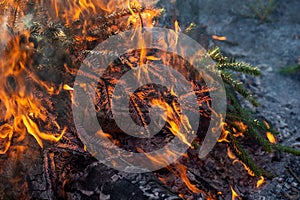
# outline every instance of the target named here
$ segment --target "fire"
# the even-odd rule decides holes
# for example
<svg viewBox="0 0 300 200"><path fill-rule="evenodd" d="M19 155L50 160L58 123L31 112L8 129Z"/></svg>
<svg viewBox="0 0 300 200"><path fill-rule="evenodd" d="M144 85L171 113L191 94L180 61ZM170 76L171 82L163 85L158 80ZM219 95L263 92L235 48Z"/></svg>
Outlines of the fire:
<svg viewBox="0 0 300 200"><path fill-rule="evenodd" d="M227 130L226 129L227 125L228 126L226 122L222 122L221 126L222 128L222 134L220 138L219 137L218 142L230 142L227 140L227 136L231 133Z"/></svg>
<svg viewBox="0 0 300 200"><path fill-rule="evenodd" d="M260 179L257 181L256 188L259 188L265 181L263 176L260 176Z"/></svg>
<svg viewBox="0 0 300 200"><path fill-rule="evenodd" d="M272 144L276 144L276 140L274 136L271 132L267 132L266 135L268 139Z"/></svg>
<svg viewBox="0 0 300 200"><path fill-rule="evenodd" d="M196 187L196 185L192 184L187 175L187 170L188 170L186 166L180 163L174 163L176 164L168 165L166 168L172 173L176 176L181 178L181 179L187 187L188 189L194 193L199 193L203 191ZM167 161L163 159L163 155L162 157L157 157L149 155L151 154L146 154L146 156L150 159L153 164L163 163L167 163ZM171 151L168 151L169 156L174 158L176 153L175 153ZM165 180L162 178L158 178L164 183L165 183ZM144 152L143 150L139 149L139 152ZM188 155L183 155L186 156Z"/></svg>
<svg viewBox="0 0 300 200"><path fill-rule="evenodd" d="M238 159L235 155L230 149L228 146L227 150L227 154L230 159L233 160L233 164L237 163L241 163L250 176L255 176L254 172L244 163Z"/></svg>
<svg viewBox="0 0 300 200"><path fill-rule="evenodd" d="M269 123L264 120L265 121L263 121L265 125L267 128L268 129L270 129L270 127Z"/></svg>
<svg viewBox="0 0 300 200"><path fill-rule="evenodd" d="M270 143L275 144L277 143L276 140L275 136L270 132L266 132L266 136ZM268 122L264 121L264 123L267 129L270 129L270 126Z"/></svg>
<svg viewBox="0 0 300 200"><path fill-rule="evenodd" d="M233 152L231 151L229 147L227 149L227 154L229 158L233 160L237 159Z"/></svg>
<svg viewBox="0 0 300 200"><path fill-rule="evenodd" d="M233 160L233 164L236 163L241 163L250 176L255 176L254 172L243 162L238 158L235 155L230 149L228 146L227 150L227 154L230 159ZM232 135L235 137L241 137L245 136L242 134L249 128L242 122L235 122L235 124L239 130L241 132L238 132L233 126L233 132L235 132L236 133ZM222 130L222 134L218 141L219 142L229 142L227 138L229 134L233 134L231 132L227 130L227 126L229 126L225 123L223 123Z"/></svg>
<svg viewBox="0 0 300 200"><path fill-rule="evenodd" d="M177 33L181 32L181 29L179 25L179 23L176 19L175 24L175 32Z"/></svg>
<svg viewBox="0 0 300 200"><path fill-rule="evenodd" d="M189 122L186 116L182 116L181 114L179 119L177 119L176 115L179 113L175 113L174 109L166 102L158 99L154 99L151 103L152 106L156 106L159 107L164 110L166 114L161 117L170 125L168 127L171 132L176 136L183 142L189 146L193 146L191 144L186 137L186 135L180 131L180 127L181 125L186 129L184 130L189 130L190 128Z"/></svg>
<svg viewBox="0 0 300 200"><path fill-rule="evenodd" d="M69 1L69 10L66 10L65 14L64 14L66 18L70 18L74 21L79 20L81 15L90 14L95 14L96 12L96 8L93 2L88 0L79 0L77 1Z"/></svg>
<svg viewBox="0 0 300 200"><path fill-rule="evenodd" d="M68 85L66 84L64 84L63 87L64 90L69 91L73 91L74 89Z"/></svg>
<svg viewBox="0 0 300 200"><path fill-rule="evenodd" d="M148 9L143 10L143 5L142 3L136 0L131 1L129 0L128 0L127 5L127 6L130 11L131 15L128 19L127 24L129 26L131 25L134 29L146 27L148 27L150 28L154 26L154 18L158 16L160 14L161 10L156 9L152 10L146 10ZM143 11L141 12L142 9Z"/></svg>
<svg viewBox="0 0 300 200"><path fill-rule="evenodd" d="M230 186L232 194L232 198L230 199L235 200L242 200L242 199L232 187L233 186Z"/></svg>
<svg viewBox="0 0 300 200"><path fill-rule="evenodd" d="M43 147L43 140L47 140L52 142L56 142L60 140L66 131L66 127L59 134L55 133L40 131L37 121L42 121L49 125L46 126L53 126L60 130L58 123L56 123L54 118L49 116L47 110L43 105L41 100L36 97L33 92L37 85L43 86L49 93L54 92L54 88L39 80L30 70L30 66L32 65L33 43L29 42L29 31L24 31L18 36L12 36L8 39L7 48L1 51L0 64L0 70L1 78L0 83L1 109L2 115L0 121L3 123L0 127L1 132L0 141L0 154L5 154L8 150L12 143L13 138L16 138L16 141L22 141L26 136L28 134L32 135L40 146Z"/></svg>
<svg viewBox="0 0 300 200"><path fill-rule="evenodd" d="M219 36L213 35L212 37L214 40L225 41L227 40L227 37L223 36Z"/></svg>
<svg viewBox="0 0 300 200"><path fill-rule="evenodd" d="M47 109L43 104L42 99L37 98L32 90L34 90L36 85L44 89L48 95L58 94L62 90L69 91L72 95L73 88L67 84L57 86L42 81L29 69L33 64L32 56L35 50L34 45L29 39L31 33L21 28L18 36L14 36L6 37L6 33L0 33L1 38L8 38L9 44L7 50L0 52L0 74L2 78L0 81L0 109L2 116L0 121L4 123L0 125L0 154L5 154L15 141L22 141L28 135L33 136L40 147L44 147L44 141L57 142L63 137L67 130L67 127L61 127L54 117L50 116ZM154 9L147 10L143 5L152 4L150 1L146 3L138 0L129 0L101 1L91 0L61 1L53 0L47 1L41 0L37 0L36 3L46 7L48 11L47 15L51 19L61 20L61 22L70 27L76 22L83 23L83 28L73 37L78 44L83 40L90 42L98 41L99 37L88 35L88 26L96 26L102 30L108 28L104 24L102 28L101 20L114 19L110 21L117 21L116 16L127 16L126 20L119 25L137 30L142 27L153 27L155 24L155 17L159 15L162 10ZM191 147L191 143L187 139L185 132L190 133L191 127L187 116L181 114L179 106L174 104L170 105L167 102L160 99L151 100L151 106L156 106L166 111L164 115L161 116L166 122L168 129L185 144ZM188 189L195 193L203 192L196 185L192 184L188 177L187 170L187 166L179 163L166 167L184 182ZM161 61L166 63L169 58L163 57L147 56L147 51L145 43L142 37L140 39L140 52L139 64L144 66L140 69L147 71L147 61ZM0 13L6 13L11 8L15 9L19 16L25 16L25 8L18 4L19 1L5 0L0 2ZM12 28L16 20L9 19L5 14L6 17L1 17L0 22L3 27L10 23ZM39 122L45 123L48 128L55 127L56 132L47 132L41 128ZM167 162L159 157L149 157L153 163L162 163ZM229 133L224 127L223 132L223 137L218 141L226 141ZM105 137L112 139L111 135L103 132L97 132L98 136ZM180 34L181 30L178 21L175 21L175 32ZM243 133L248 128L241 123L237 123ZM213 36L214 39L222 40L226 40L226 37ZM110 32L117 33L118 27L114 26ZM239 198L232 188L233 194L233 199ZM91 15L97 24L91 24ZM171 158L175 152L168 152ZM6 42L1 41L0 46L5 45ZM229 155L238 162L232 153ZM83 84L81 88L85 88L89 86ZM172 95L176 95L172 88ZM85 145L83 150L88 151ZM113 143L118 144L117 139ZM129 10L130 14L125 14ZM134 34L139 34L138 31Z"/></svg>
<svg viewBox="0 0 300 200"><path fill-rule="evenodd" d="M51 0L49 1L42 1L41 3L45 8L45 6L49 8L48 11L50 13L48 13L51 18L65 19L67 23L68 24L73 21L79 20L80 18L81 17L90 14L96 14L96 7L95 3L91 0L87 0L67 1L63 1ZM55 11L54 12L54 13L51 12Z"/></svg>
<svg viewBox="0 0 300 200"><path fill-rule="evenodd" d="M240 121L236 121L235 124L236 125L237 125L240 131L244 133L245 132L247 131L248 127L248 126L244 124L244 123Z"/></svg>
<svg viewBox="0 0 300 200"><path fill-rule="evenodd" d="M61 139L64 134L66 130L66 126L63 130L62 133L58 136L56 136L46 133L40 131L37 125L34 121L27 117L23 116L22 116L21 120L22 120L24 124L27 129L28 133L34 136L34 137L37 141L40 146L43 147L43 144L42 139L51 141L56 142L57 142Z"/></svg>
<svg viewBox="0 0 300 200"><path fill-rule="evenodd" d="M181 29L179 25L179 23L176 19L174 26L175 24L175 32L177 33L181 32ZM179 37L177 34L176 39L176 45L178 42L178 37Z"/></svg>
<svg viewBox="0 0 300 200"><path fill-rule="evenodd" d="M63 128L59 134L40 131L37 121L41 120L47 124L51 124L58 129L61 129L55 119L51 119L46 108L42 105L42 100L35 97L31 91L34 87L34 84L38 85L45 89L49 95L55 94L59 94L60 90L64 90L72 92L73 88L68 85L59 86L57 90L55 85L43 82L30 71L30 67L33 61L31 57L34 52L34 44L29 42L30 32L23 26L18 27L19 36L12 36L7 29L7 25L14 28L18 20L25 16L28 8L27 5L29 0L20 1L8 0L0 1L0 26L2 31L0 34L1 38L0 47L8 45L10 50L0 52L0 73L2 78L0 82L1 87L0 91L2 108L0 108L2 112L1 122L5 122L0 127L1 132L0 137L0 153L3 154L7 152L16 133L21 134L17 137L19 142L25 137L27 133L33 136L41 147L43 147L43 140L47 140L55 142L59 141L63 136L67 128ZM60 1L52 0L48 1L40 0L36 0L36 4L43 8L47 8L47 14L50 19L57 19L68 26L81 19L84 26L82 32L74 36L78 43L83 39L87 41L94 41L99 38L87 35L87 27L91 25L88 17L95 16L104 16L108 19L118 16L126 15L126 7L130 10L131 15L128 16L128 22L135 28L148 26L153 27L154 19L161 11L157 9L146 9L142 10L145 5L153 6L153 2L143 1L114 0L112 1L80 0L74 1ZM115 12L109 15L105 14ZM121 26L126 25L124 22ZM120 12L116 12L119 8Z"/></svg>
<svg viewBox="0 0 300 200"><path fill-rule="evenodd" d="M180 164L176 164L174 167L174 169L170 169L170 166L168 169L172 171L173 173L181 178L185 184L189 189L191 191L195 193L196 193L196 194L201 192L201 190L196 187L196 186L191 183L187 176L187 167L184 165Z"/></svg>

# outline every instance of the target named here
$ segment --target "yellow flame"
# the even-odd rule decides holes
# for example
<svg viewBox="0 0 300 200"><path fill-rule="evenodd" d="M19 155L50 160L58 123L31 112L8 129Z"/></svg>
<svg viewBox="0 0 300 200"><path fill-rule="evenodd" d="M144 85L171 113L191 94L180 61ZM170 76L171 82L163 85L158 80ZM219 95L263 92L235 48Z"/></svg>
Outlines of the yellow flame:
<svg viewBox="0 0 300 200"><path fill-rule="evenodd" d="M242 199L232 187L233 186L230 186L232 194L232 198L230 199L235 200L242 200Z"/></svg>
<svg viewBox="0 0 300 200"><path fill-rule="evenodd" d="M176 41L175 39L176 43L175 42L176 46L178 44L178 40L179 36L178 34L181 30L179 24L180 23L176 20L174 25L175 27L175 32L177 33L176 37Z"/></svg>
<svg viewBox="0 0 300 200"><path fill-rule="evenodd" d="M271 132L267 132L266 135L268 139L271 143L276 144L276 140L274 136Z"/></svg>
<svg viewBox="0 0 300 200"><path fill-rule="evenodd" d="M259 188L265 181L264 182L264 177L262 176L259 177L261 178L257 181L256 188Z"/></svg>
<svg viewBox="0 0 300 200"><path fill-rule="evenodd" d="M68 85L66 84L64 84L63 87L64 90L69 91L73 91L74 89Z"/></svg>
<svg viewBox="0 0 300 200"><path fill-rule="evenodd" d="M50 120L46 109L42 104L41 100L35 97L30 91L30 85L27 85L27 79L46 89L49 95L58 94L61 89L73 92L73 88L68 85L64 85L57 90L55 85L43 82L28 69L32 64L32 55L34 51L34 44L28 41L30 36L30 32L25 30L24 26L19 26L18 31L27 41L23 42L20 36L12 36L6 26L14 27L15 17L19 18L25 15L29 8L28 4L29 0L20 1L10 0L0 0L0 27L2 31L0 34L1 39L0 46L8 45L8 50L4 50L0 52L0 76L1 74L0 86L1 106L3 105L2 113L0 118L2 122L8 122L0 126L1 133L0 136L0 154L4 154L9 148L15 132L21 133L17 140L23 140L27 133L31 134L37 141L40 146L43 147L43 139L54 141L60 139L65 131L65 128L59 136L52 133L45 133L40 131L36 122L41 120L58 128L60 127L57 122ZM135 20L132 27L153 26L153 20L161 11L157 9L141 9L144 2L135 0L131 2L127 0L105 0L101 1L93 0L59 1L53 0L48 1L44 0L36 0L37 10L41 8L47 8L47 12L49 19L57 19L69 26L79 19L82 20L83 25L82 32L74 36L77 42L81 42L83 39L87 41L94 41L98 39L87 35L87 27L91 25L88 17L95 15L102 16L109 16L110 13L122 13L126 7L126 3L128 3L128 7L132 15L123 20L122 24L118 23L114 26L125 26L128 18ZM141 47L142 51L141 64L147 53L141 39ZM16 16L11 14L11 9L15 10ZM160 59L153 57L148 57L149 60ZM86 85L80 85L86 91ZM11 79L11 84L7 79ZM63 66L68 70L66 65ZM147 1L149 5L152 3Z"/></svg>
<svg viewBox="0 0 300 200"><path fill-rule="evenodd" d="M182 30L181 29L179 25L179 23L176 19L175 24L175 32L178 33Z"/></svg>
<svg viewBox="0 0 300 200"><path fill-rule="evenodd" d="M148 60L157 61L161 60L161 58L159 58L152 56L148 56L146 57Z"/></svg>
<svg viewBox="0 0 300 200"><path fill-rule="evenodd" d="M255 176L254 172L244 163L242 161L238 161L241 163L242 163L242 164L250 176Z"/></svg>

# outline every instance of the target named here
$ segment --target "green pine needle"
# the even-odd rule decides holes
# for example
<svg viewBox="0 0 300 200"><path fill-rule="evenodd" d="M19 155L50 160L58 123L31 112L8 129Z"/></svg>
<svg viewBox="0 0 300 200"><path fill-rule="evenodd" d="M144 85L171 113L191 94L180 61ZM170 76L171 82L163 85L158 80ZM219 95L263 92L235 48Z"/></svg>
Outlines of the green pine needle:
<svg viewBox="0 0 300 200"><path fill-rule="evenodd" d="M225 128L229 133L226 139L229 141L229 145L235 155L250 168L257 177L264 175L268 177L273 177L275 175L256 166L254 161L250 157L248 153L240 143L239 140L241 138L233 136L234 129L240 132L244 132L247 136L252 138L263 147L265 151L270 152L277 150L289 153L296 155L300 155L300 150L272 143L263 135L269 132L275 135L279 133L270 126L270 125L263 121L258 120L252 117L251 112L242 107L236 95L238 93L255 106L259 106L257 102L250 92L245 88L243 83L236 78L233 72L237 72L254 76L262 75L259 69L247 63L235 61L223 55L218 47L215 47L208 51L208 55L216 62L216 66L219 71L224 82L228 104L227 107L227 113L225 121L227 125ZM300 72L300 66L286 69L284 72L293 72L299 70ZM248 127L246 130L242 130L236 122L241 122Z"/></svg>
<svg viewBox="0 0 300 200"><path fill-rule="evenodd" d="M221 74L222 77L224 82L231 86L234 90L240 94L251 103L255 106L257 107L258 105L257 101L254 98L247 90L247 89L244 88L243 83L233 78L233 75L227 72L223 71Z"/></svg>
<svg viewBox="0 0 300 200"><path fill-rule="evenodd" d="M281 74L293 74L297 72L300 72L300 65L294 65L296 66L292 66L284 68L279 71Z"/></svg>
<svg viewBox="0 0 300 200"><path fill-rule="evenodd" d="M234 71L239 72L243 72L241 73L248 74L253 76L257 76L261 75L261 73L259 69L255 67L254 67L249 64L242 62L235 62L231 63L217 63L217 68L220 70L225 70L225 69Z"/></svg>

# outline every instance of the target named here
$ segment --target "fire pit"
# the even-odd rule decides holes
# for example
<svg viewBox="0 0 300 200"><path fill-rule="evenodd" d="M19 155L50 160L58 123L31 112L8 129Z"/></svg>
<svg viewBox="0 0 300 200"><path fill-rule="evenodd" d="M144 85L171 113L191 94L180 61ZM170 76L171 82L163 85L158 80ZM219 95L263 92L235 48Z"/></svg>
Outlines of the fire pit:
<svg viewBox="0 0 300 200"><path fill-rule="evenodd" d="M157 6L157 2L117 0L103 1L86 0L68 1L5 0L0 3L1 47L0 56L1 78L0 101L0 156L0 199L195 199L242 199L234 185L238 183L260 187L269 178L275 176L266 169L261 169L262 163L269 160L265 157L261 161L250 147L254 145L262 153L261 146L267 151L279 150L299 155L299 150L277 144L273 127L265 120L257 120L242 109L240 97L244 97L256 107L256 101L252 96L233 75L232 70L252 75L260 75L259 70L246 63L236 61L225 57L217 47L206 52L210 37L207 33L205 27L195 27L192 23L183 30L176 19L165 27L160 20L166 11ZM232 45L236 45L224 36L211 35L212 39ZM196 35L199 43L186 35L195 30L202 32ZM214 176L226 176L221 182ZM235 178L236 171L242 174ZM230 170L223 170L229 165Z"/></svg>

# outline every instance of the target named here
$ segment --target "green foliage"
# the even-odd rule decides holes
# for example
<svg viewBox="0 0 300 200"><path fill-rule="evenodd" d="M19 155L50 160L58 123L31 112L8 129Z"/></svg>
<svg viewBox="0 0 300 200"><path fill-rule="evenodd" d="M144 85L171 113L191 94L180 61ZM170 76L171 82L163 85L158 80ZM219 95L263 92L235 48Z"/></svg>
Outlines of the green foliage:
<svg viewBox="0 0 300 200"><path fill-rule="evenodd" d="M263 22L267 22L271 20L270 19L269 16L274 12L277 6L277 1L275 0L255 0L255 2L251 3L247 3L247 5L250 9L253 14L250 15L250 16L258 19Z"/></svg>
<svg viewBox="0 0 300 200"><path fill-rule="evenodd" d="M251 94L244 86L243 83L236 78L232 72L238 72L256 76L260 75L259 69L248 64L249 63L240 62L230 59L223 55L218 47L208 50L208 54L216 63L216 65L220 72L225 85L226 93L228 102L227 109L227 113L225 121L226 123L223 128L223 135L228 143L230 148L241 161L248 166L257 177L264 175L270 177L274 177L274 175L256 166L249 154L245 149L240 141L240 137L235 135L236 132L243 133L245 137L251 138L264 148L265 151L270 152L277 150L289 153L296 155L300 155L300 150L289 147L286 147L279 144L275 144L270 142L265 135L267 132L274 135L279 133L271 127L267 122L253 118L253 117L250 111L243 108L237 96L238 93L255 106L259 106ZM239 124L243 124L244 128L239 125Z"/></svg>
<svg viewBox="0 0 300 200"><path fill-rule="evenodd" d="M300 64L298 65L297 65L286 67L280 70L280 73L283 74L287 75L288 74L293 74L297 72L300 72Z"/></svg>
<svg viewBox="0 0 300 200"><path fill-rule="evenodd" d="M209 50L208 54L216 63L216 67L222 72L221 75L223 79L223 80L227 85L231 87L245 98L255 106L258 106L258 104L251 94L244 88L243 83L236 78L235 77L230 71L242 72L243 73L256 76L260 75L260 70L259 72L258 68L254 67L247 63L241 62L237 62L222 55L222 54L219 48L214 48L210 50Z"/></svg>

